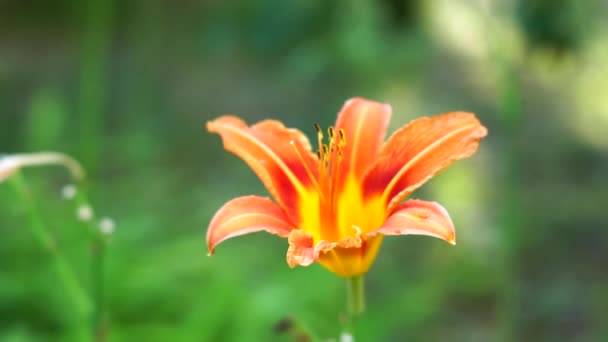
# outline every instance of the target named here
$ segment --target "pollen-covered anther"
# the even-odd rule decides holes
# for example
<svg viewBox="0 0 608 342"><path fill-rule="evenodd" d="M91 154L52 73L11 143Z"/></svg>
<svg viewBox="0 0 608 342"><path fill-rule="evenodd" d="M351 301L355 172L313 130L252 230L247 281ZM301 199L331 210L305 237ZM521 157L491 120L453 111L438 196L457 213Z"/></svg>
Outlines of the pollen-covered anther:
<svg viewBox="0 0 608 342"><path fill-rule="evenodd" d="M344 129L340 129L339 132L340 142L338 143L342 146L344 146L346 143L345 133Z"/></svg>
<svg viewBox="0 0 608 342"><path fill-rule="evenodd" d="M323 131L321 127L318 123L314 123L313 125L315 130L317 133L317 140L319 148L323 143ZM319 159L321 159L320 157Z"/></svg>
<svg viewBox="0 0 608 342"><path fill-rule="evenodd" d="M329 165L330 148L328 145L324 144L322 144L321 147L321 155L322 157L320 161L321 162L323 166L328 167Z"/></svg>
<svg viewBox="0 0 608 342"><path fill-rule="evenodd" d="M332 156L335 152L338 161L342 160L343 154L343 149L346 144L345 133L344 129L339 129L337 133L333 126L328 127L327 131L328 137L327 143L324 143L324 136L322 128L318 123L313 123L314 128L317 133L318 147L316 154L321 166L325 168L331 168L332 159L334 158Z"/></svg>

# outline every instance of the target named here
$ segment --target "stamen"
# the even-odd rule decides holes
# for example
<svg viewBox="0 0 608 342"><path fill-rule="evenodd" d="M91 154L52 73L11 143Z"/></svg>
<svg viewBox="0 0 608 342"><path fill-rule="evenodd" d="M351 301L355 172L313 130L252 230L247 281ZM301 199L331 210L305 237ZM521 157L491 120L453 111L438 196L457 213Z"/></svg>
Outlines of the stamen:
<svg viewBox="0 0 608 342"><path fill-rule="evenodd" d="M344 129L340 129L339 132L340 142L341 146L344 146L346 144L345 133Z"/></svg>
<svg viewBox="0 0 608 342"><path fill-rule="evenodd" d="M317 123L316 122L314 123L313 124L315 131L319 134L320 132L322 136L322 131L321 126Z"/></svg>
<svg viewBox="0 0 608 342"><path fill-rule="evenodd" d="M320 162L324 157L322 148L323 142L323 132L321 127L317 122L313 123L314 128L317 133L317 140L318 145L317 156Z"/></svg>
<svg viewBox="0 0 608 342"><path fill-rule="evenodd" d="M319 146L322 144L323 138L323 131L319 124L318 123L314 123L314 127L317 133L317 137Z"/></svg>
<svg viewBox="0 0 608 342"><path fill-rule="evenodd" d="M321 127L318 123L312 124L317 134L318 144L317 156L318 160L318 178L312 178L312 172L307 168L310 178L314 180L319 193L319 202L321 218L322 222L331 227L337 227L337 212L339 204L337 200L338 190L342 175L340 166L343 156L343 149L346 144L345 131L342 129L337 130L332 126L327 128L328 141L324 142L324 133ZM297 151L300 159L302 158L299 151Z"/></svg>

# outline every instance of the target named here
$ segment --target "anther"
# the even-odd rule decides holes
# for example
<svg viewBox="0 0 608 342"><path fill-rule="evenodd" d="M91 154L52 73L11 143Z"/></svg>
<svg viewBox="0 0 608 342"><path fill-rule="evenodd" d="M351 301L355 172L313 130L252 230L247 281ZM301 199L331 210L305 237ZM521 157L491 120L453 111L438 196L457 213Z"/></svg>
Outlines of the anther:
<svg viewBox="0 0 608 342"><path fill-rule="evenodd" d="M334 128L330 126L328 129L328 134L330 139L333 139L334 137Z"/></svg>
<svg viewBox="0 0 608 342"><path fill-rule="evenodd" d="M344 129L340 129L339 131L340 143L342 144L346 144L345 133Z"/></svg>
<svg viewBox="0 0 608 342"><path fill-rule="evenodd" d="M322 135L322 130L321 126L317 123L315 122L313 125L315 130L317 133Z"/></svg>
<svg viewBox="0 0 608 342"><path fill-rule="evenodd" d="M326 156L329 154L329 147L325 144L323 144L322 147L322 153L325 157Z"/></svg>

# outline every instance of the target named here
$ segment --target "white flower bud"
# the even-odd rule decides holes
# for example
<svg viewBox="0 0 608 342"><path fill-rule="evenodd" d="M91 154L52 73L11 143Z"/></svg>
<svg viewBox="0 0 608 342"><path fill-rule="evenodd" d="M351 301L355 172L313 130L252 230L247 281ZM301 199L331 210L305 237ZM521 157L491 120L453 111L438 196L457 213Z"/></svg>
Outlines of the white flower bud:
<svg viewBox="0 0 608 342"><path fill-rule="evenodd" d="M67 184L62 188L61 192L64 199L69 200L73 199L76 195L77 191L76 187L72 184Z"/></svg>
<svg viewBox="0 0 608 342"><path fill-rule="evenodd" d="M78 219L82 221L90 221L93 217L94 216L93 209L88 205L82 205L78 207L77 214Z"/></svg>
<svg viewBox="0 0 608 342"><path fill-rule="evenodd" d="M343 332L340 336L340 342L354 342L354 338L352 334Z"/></svg>
<svg viewBox="0 0 608 342"><path fill-rule="evenodd" d="M113 233L115 227L115 223L114 222L111 218L107 217L103 217L99 222L99 227L100 231L104 234L109 235Z"/></svg>

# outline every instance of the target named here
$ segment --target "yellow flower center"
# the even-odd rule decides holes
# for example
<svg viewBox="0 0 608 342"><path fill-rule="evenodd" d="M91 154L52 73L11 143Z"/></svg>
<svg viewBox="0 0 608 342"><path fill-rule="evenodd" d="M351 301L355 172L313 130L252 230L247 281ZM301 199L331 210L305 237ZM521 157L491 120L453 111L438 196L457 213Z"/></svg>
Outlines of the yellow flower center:
<svg viewBox="0 0 608 342"><path fill-rule="evenodd" d="M312 182L314 188L301 194L300 204L301 208L301 223L299 228L312 234L315 243L323 240L331 242L337 242L347 237L379 228L386 217L386 209L381 198L365 199L364 201L360 180L356 179L353 172L344 173L344 169L340 167L346 146L345 133L343 129L336 131L332 126L327 129L328 139L325 144L323 131L319 125L315 124L318 144L317 157L318 161L316 177L310 168L302 161Z"/></svg>

